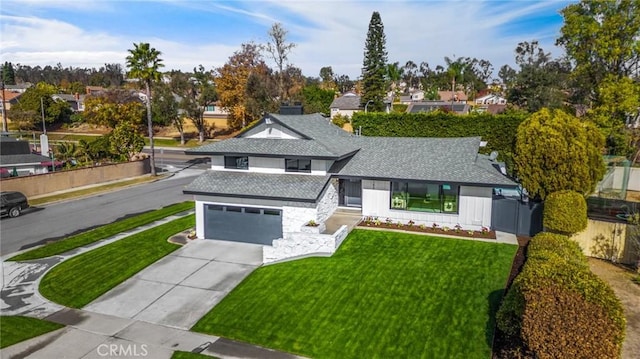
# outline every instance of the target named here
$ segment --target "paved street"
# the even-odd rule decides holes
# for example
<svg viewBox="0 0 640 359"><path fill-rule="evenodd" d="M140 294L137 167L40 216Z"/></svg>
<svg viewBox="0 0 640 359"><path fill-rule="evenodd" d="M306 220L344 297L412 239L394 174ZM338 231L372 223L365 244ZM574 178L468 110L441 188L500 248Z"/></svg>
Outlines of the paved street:
<svg viewBox="0 0 640 359"><path fill-rule="evenodd" d="M169 205L175 203L193 199L193 196L182 194L182 188L193 180L203 170L186 169L176 173L173 177L155 182L132 187L82 199L42 206L25 211L24 215L16 218L3 218L0 222L0 255L4 256L10 253L52 240L57 239L98 226L114 222L118 219Z"/></svg>

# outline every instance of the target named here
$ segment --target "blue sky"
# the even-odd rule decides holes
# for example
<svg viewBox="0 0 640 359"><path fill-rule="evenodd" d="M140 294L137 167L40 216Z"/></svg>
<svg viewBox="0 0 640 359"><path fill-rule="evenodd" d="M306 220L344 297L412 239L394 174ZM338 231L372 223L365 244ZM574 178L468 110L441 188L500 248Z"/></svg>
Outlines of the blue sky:
<svg viewBox="0 0 640 359"><path fill-rule="evenodd" d="M336 74L346 74L355 80L360 74L368 24L373 11L379 11L384 25L389 62L426 61L433 67L444 64L444 57L473 57L491 61L494 67L494 78L502 64L514 65L514 50L518 42L538 39L543 48L556 56L562 55L562 50L553 46L563 22L559 11L571 2L565 1L400 1L256 0L242 1L177 0L3 0L0 6L0 60L16 63L45 66L60 63L64 66L99 67L106 63L124 63L127 52L134 42L148 42L162 53L166 69L190 70L201 63L208 69L221 66L245 42L267 42L267 32L273 23L280 22L289 31L288 40L297 44L289 58L290 63L301 68L306 76L318 76L320 67L331 66Z"/></svg>

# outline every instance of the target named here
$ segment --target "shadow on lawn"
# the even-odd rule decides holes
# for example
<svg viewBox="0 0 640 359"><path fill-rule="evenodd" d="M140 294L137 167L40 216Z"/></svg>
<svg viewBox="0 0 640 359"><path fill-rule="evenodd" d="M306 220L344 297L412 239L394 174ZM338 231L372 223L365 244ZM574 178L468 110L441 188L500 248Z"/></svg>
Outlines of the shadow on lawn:
<svg viewBox="0 0 640 359"><path fill-rule="evenodd" d="M488 296L488 309L489 319L486 324L485 331L485 336L487 344L492 348L493 344L496 327L496 314L499 308L502 298L503 298L504 290L496 290L491 292Z"/></svg>

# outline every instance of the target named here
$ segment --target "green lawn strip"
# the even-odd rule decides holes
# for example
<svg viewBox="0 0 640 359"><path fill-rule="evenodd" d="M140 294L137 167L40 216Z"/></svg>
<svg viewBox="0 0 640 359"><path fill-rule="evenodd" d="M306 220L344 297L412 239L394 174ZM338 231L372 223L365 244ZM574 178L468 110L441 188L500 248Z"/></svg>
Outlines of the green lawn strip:
<svg viewBox="0 0 640 359"><path fill-rule="evenodd" d="M12 261L20 261L43 258L63 253L68 251L115 235L150 223L178 213L193 209L194 205L192 201L181 202L163 208L120 220L61 240L53 242L41 247L20 254L9 259Z"/></svg>
<svg viewBox="0 0 640 359"><path fill-rule="evenodd" d="M198 139L185 139L185 145L181 145L179 138L172 139L160 138L154 138L154 146L163 147L175 147L176 149L185 148L191 148L196 147L202 145L202 143L198 143ZM150 145L148 137L144 138L145 143L145 147Z"/></svg>
<svg viewBox="0 0 640 359"><path fill-rule="evenodd" d="M330 358L490 358L495 314L518 246L379 231L354 230L334 256L327 258L310 258L263 267L255 271L191 329L310 357Z"/></svg>
<svg viewBox="0 0 640 359"><path fill-rule="evenodd" d="M168 242L167 238L172 235L194 226L195 222L195 215L189 216L152 228L72 258L55 267L45 275L40 284L39 290L42 295L52 301L68 307L81 308L151 264L179 248L179 246Z"/></svg>
<svg viewBox="0 0 640 359"><path fill-rule="evenodd" d="M180 351L175 351L170 359L217 359L217 357L210 356L202 354Z"/></svg>
<svg viewBox="0 0 640 359"><path fill-rule="evenodd" d="M4 348L55 330L64 327L63 325L39 319L29 317L17 316L0 316L0 348Z"/></svg>

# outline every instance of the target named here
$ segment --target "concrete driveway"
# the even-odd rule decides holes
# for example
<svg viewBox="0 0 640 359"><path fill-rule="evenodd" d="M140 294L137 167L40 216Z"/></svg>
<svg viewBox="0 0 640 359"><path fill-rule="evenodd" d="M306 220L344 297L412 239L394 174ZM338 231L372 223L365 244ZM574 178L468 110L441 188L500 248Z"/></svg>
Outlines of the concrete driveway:
<svg viewBox="0 0 640 359"><path fill-rule="evenodd" d="M262 264L262 245L214 240L197 240L189 243L173 253L148 267L83 308L88 311L149 322L182 329L189 329L228 293L256 268Z"/></svg>

